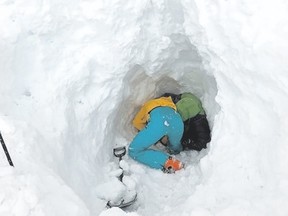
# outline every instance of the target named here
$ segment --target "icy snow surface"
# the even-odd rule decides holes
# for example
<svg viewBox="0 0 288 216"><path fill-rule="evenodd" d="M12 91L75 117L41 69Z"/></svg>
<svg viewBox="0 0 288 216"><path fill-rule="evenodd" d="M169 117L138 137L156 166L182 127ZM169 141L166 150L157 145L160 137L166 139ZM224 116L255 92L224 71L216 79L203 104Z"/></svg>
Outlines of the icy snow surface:
<svg viewBox="0 0 288 216"><path fill-rule="evenodd" d="M9 168L4 152L0 149L0 215L7 216L97 216L145 216L156 215L174 216L249 215L253 216L288 215L288 114L288 65L287 61L288 45L288 8L286 0L236 0L232 1L220 0L98 0L27 1L1 0L0 7L0 129L16 168ZM116 180L119 173L118 161L112 154L112 147L129 144L137 132L131 125L131 120L143 102L166 92L180 93L186 91L193 92L202 99L212 130L212 140L207 150L200 152L183 152L178 156L186 165L186 169L170 175L146 167L125 156L123 164L127 184L138 191L138 201L124 211L118 208L106 209L106 199L118 199L126 189Z"/></svg>

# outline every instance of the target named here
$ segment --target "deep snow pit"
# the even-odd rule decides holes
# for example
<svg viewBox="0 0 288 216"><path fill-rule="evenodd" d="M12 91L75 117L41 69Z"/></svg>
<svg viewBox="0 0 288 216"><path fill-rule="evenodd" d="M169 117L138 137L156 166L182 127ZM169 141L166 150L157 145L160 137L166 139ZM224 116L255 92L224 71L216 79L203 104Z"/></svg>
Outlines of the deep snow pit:
<svg viewBox="0 0 288 216"><path fill-rule="evenodd" d="M0 215L35 216L163 216L204 216L251 215L255 216L288 215L288 145L288 125L287 112L288 108L287 49L288 28L287 5L284 0L269 1L257 0L252 1L244 0L227 1L223 0L157 0L58 1L19 0L0 2L0 71L1 75L0 96L0 129L16 168L8 167L3 153L0 170ZM126 190L116 177L119 173L118 161L111 152L115 146L128 146L136 133L131 123L134 116L144 102L165 92L179 93L187 91L194 93L202 100L212 131L212 140L208 148L200 152L190 151L182 152L178 157L186 163L186 168L173 175L168 175L138 163L126 155L121 165L125 171L125 184L138 192L138 201L124 211L118 208L106 209L107 200L120 199Z"/></svg>
<svg viewBox="0 0 288 216"><path fill-rule="evenodd" d="M175 93L192 92L200 98L207 113L211 129L213 129L213 123L215 114L219 112L219 107L215 101L215 97L217 93L217 86L214 77L207 73L204 69L202 60L195 47L191 45L187 39L183 41L183 37L179 36L173 38L184 43L172 48L173 51L177 50L178 54L176 59L171 57L162 63L155 62L159 70L152 72L139 65L135 65L124 75L122 87L116 95L121 99L112 112L107 124L110 125L109 129L113 135L111 140L109 136L104 143L111 143L111 149L115 146L128 146L137 132L133 127L131 122L135 114L143 103L148 100L156 97L166 92ZM174 175L167 175L158 170L154 170L136 162L127 156L123 159L130 165L127 171L128 178L132 179L135 189L138 193L138 197L137 202L126 210L135 211L141 215L161 215L165 214L172 215L180 211L181 207L192 194L196 187L204 178L198 162L209 152L209 148L200 152L192 151L186 151L177 156L186 164L186 168ZM111 160L117 163L117 159L113 158L110 149ZM113 169L116 169L114 164L111 168L111 174ZM109 188L109 184L105 184L105 187ZM109 191L115 195L116 191ZM119 192L121 195L121 189L119 185ZM172 51L168 48L166 52ZM116 183L111 182L110 186ZM167 52L167 56L171 55ZM161 145L157 147L161 148Z"/></svg>
<svg viewBox="0 0 288 216"><path fill-rule="evenodd" d="M128 146L136 133L131 123L136 112L145 101L167 92L175 93L192 92L200 98L207 113L211 129L213 129L214 118L220 109L215 100L218 89L209 61L206 49L198 50L202 33L197 23L191 22L184 5L173 1L158 2L132 1L124 5L118 2L96 5L91 1L80 2L79 8L76 2L38 4L36 0L30 5L23 1L19 1L10 4L2 3L5 16L2 29L10 28L2 34L1 47L6 51L1 59L4 66L1 87L1 129L11 148L11 153L16 169L0 172L8 180L4 181L1 212L19 215L83 216L105 214L105 207L108 200L119 198L126 190L115 177L118 167L118 160L112 156L112 147L124 145ZM175 175L168 175L138 163L128 157L124 158L127 175L126 183L138 192L138 201L127 210L140 215L177 215L185 210L186 203L193 194L196 187L204 180L202 169L206 169L207 174L211 170L198 162L209 153L209 148L198 153L193 151L180 153L179 157L186 165L185 169ZM197 14L193 5L188 14ZM190 34L190 26L195 33Z"/></svg>

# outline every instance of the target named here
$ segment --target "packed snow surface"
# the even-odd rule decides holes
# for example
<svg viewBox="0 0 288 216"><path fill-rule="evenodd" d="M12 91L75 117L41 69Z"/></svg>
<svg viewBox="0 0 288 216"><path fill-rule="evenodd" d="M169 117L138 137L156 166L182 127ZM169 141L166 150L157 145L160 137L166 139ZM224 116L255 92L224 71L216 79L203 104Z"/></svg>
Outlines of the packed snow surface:
<svg viewBox="0 0 288 216"><path fill-rule="evenodd" d="M262 216L267 215L288 216L288 114L288 65L287 61L288 43L288 4L286 0L237 0L233 1L221 0L102 0L97 1L89 0L78 1L2 0L0 4L0 129L15 167L9 167L4 152L0 149L0 215L35 216L151 216L212 216L241 215ZM149 168L133 160L126 155L120 165L124 171L123 185L118 179L120 173L118 159L113 156L112 149L116 146L128 146L137 132L130 123L143 102L167 92L178 93L187 91L194 93L202 100L212 131L212 140L207 149L200 152L186 151L176 156L186 164L185 169L170 175ZM137 191L137 201L127 209L114 208L106 209L107 200L119 200L129 189Z"/></svg>

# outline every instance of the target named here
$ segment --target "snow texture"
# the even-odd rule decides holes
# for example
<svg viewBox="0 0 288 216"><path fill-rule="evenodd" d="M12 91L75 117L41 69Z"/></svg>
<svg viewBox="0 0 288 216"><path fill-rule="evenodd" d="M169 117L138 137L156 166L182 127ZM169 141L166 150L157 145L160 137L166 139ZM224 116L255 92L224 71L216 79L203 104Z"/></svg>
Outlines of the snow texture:
<svg viewBox="0 0 288 216"><path fill-rule="evenodd" d="M288 66L287 62L288 42L288 3L284 0L237 0L233 1L219 0L125 0L82 0L43 1L37 0L1 0L0 8L0 128L15 167L9 167L4 152L0 151L0 215L11 216L95 216L152 216L204 216L249 215L254 216L288 216L288 137ZM187 91L192 92L202 99L212 131L212 139L207 149L200 152L186 151L176 157L186 164L185 169L170 175L148 168L125 155L120 165L124 169L126 186L138 192L137 203L123 210L116 208L106 209L107 199L118 199L128 189L118 180L119 172L118 159L113 156L112 147L129 145L136 133L131 121L141 105L147 100L167 92L178 93Z"/></svg>

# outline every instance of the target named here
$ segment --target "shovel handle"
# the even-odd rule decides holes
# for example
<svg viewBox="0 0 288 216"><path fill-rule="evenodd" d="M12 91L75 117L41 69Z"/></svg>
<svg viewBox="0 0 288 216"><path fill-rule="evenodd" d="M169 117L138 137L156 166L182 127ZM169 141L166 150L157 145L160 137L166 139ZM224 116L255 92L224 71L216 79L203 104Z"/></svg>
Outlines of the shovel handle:
<svg viewBox="0 0 288 216"><path fill-rule="evenodd" d="M113 153L115 157L118 157L121 161L122 157L126 154L126 147L124 146L122 147L118 147L113 149Z"/></svg>

